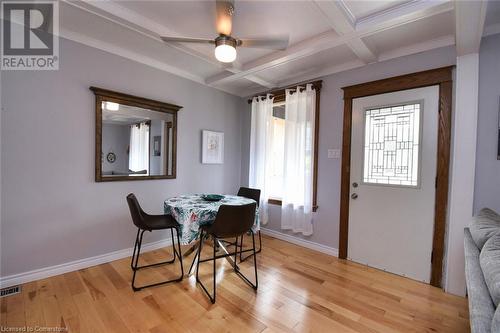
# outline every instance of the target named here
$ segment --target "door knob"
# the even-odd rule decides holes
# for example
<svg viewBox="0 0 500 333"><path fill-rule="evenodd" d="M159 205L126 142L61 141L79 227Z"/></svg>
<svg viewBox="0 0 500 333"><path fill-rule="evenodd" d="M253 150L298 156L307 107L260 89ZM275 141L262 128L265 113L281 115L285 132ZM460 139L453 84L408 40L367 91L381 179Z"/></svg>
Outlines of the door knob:
<svg viewBox="0 0 500 333"><path fill-rule="evenodd" d="M358 187L358 183L357 182L353 182L352 185L355 189L356 188Z"/></svg>
<svg viewBox="0 0 500 333"><path fill-rule="evenodd" d="M357 199L358 198L358 194L357 193L353 193L351 196L352 199Z"/></svg>

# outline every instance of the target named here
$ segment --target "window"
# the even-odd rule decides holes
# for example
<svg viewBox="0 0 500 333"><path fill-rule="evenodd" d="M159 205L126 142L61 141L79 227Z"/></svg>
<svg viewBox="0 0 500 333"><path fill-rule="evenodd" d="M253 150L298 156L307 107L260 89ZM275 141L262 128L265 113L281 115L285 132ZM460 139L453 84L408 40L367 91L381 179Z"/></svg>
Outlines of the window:
<svg viewBox="0 0 500 333"><path fill-rule="evenodd" d="M265 197L269 204L282 205L283 199L290 203L289 193L303 192L303 200L310 200L307 204L314 213L317 209L318 152L318 142L320 107L320 92L322 85L322 80L300 84L300 93L311 88L315 94L313 99L310 93L304 100L296 98L286 101L290 111L288 123L285 119L285 102L288 96L296 92L297 85L271 91L257 95L247 101L252 105L252 120L250 140L250 152L249 185L259 188L264 188ZM298 112L299 101L304 104L305 114ZM289 191L288 188L299 188L303 186L304 191ZM302 172L306 175L303 177L294 176ZM286 144L287 137L291 138L291 144ZM296 136L299 141L296 145L293 141ZM268 116L272 104L272 117ZM286 162L284 161L299 161L299 163ZM305 149L300 148L303 142Z"/></svg>
<svg viewBox="0 0 500 333"><path fill-rule="evenodd" d="M137 124L130 125L129 165L129 169L134 172L143 172L148 175L149 171L149 153L150 131L150 121Z"/></svg>
<svg viewBox="0 0 500 333"><path fill-rule="evenodd" d="M270 177L270 197L274 199L280 199L282 198L284 170L284 148L285 126L285 106L284 101L280 103L274 103L273 108L273 114L271 126L272 140L271 154L272 158L270 169L271 174Z"/></svg>
<svg viewBox="0 0 500 333"><path fill-rule="evenodd" d="M369 109L365 111L364 157L363 162L363 182L369 184L379 184L417 187L419 183L419 166L421 107L421 103L408 103L400 105L380 108Z"/></svg>

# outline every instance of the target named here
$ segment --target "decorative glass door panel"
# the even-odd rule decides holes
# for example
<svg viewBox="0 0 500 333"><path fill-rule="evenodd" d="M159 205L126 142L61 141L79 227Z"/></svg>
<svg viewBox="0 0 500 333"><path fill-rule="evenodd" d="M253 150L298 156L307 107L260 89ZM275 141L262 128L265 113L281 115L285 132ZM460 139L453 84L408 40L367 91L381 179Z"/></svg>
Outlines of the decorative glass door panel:
<svg viewBox="0 0 500 333"><path fill-rule="evenodd" d="M377 184L419 187L419 155L420 145L421 103L412 102L393 106L367 109L364 114L365 130L364 134L363 183L368 184Z"/></svg>

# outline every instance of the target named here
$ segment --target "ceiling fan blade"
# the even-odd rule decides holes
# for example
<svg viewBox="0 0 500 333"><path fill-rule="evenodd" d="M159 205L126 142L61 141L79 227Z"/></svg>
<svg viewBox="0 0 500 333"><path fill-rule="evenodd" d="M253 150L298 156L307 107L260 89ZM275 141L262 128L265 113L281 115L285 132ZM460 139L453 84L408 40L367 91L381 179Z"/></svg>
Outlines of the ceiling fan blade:
<svg viewBox="0 0 500 333"><path fill-rule="evenodd" d="M234 0L216 0L216 29L218 34L229 36L231 35L232 27L232 17L234 13Z"/></svg>
<svg viewBox="0 0 500 333"><path fill-rule="evenodd" d="M212 39L190 38L178 37L174 37L162 36L160 38L165 42L177 42L196 43L208 43L213 44L216 42Z"/></svg>
<svg viewBox="0 0 500 333"><path fill-rule="evenodd" d="M281 38L273 38L265 39L267 38L257 39L238 39L238 46L244 47L255 48L259 48L279 50L284 50L288 47L289 41L289 37L285 37Z"/></svg>

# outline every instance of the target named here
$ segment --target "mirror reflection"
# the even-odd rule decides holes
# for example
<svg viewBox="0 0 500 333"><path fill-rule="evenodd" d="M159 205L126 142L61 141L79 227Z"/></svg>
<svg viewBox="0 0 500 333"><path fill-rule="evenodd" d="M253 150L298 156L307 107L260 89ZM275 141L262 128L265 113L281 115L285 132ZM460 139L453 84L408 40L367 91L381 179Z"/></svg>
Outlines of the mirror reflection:
<svg viewBox="0 0 500 333"><path fill-rule="evenodd" d="M102 112L102 159L101 164L102 176L128 176L132 177L141 176L149 176L172 175L172 151L173 115L138 107L121 104L109 101L103 101L101 106Z"/></svg>
<svg viewBox="0 0 500 333"><path fill-rule="evenodd" d="M96 182L107 181L116 181L162 179L171 179L176 178L176 160L177 112L183 107L172 104L95 87L90 87L96 97L95 111L96 119L95 134L95 178Z"/></svg>

